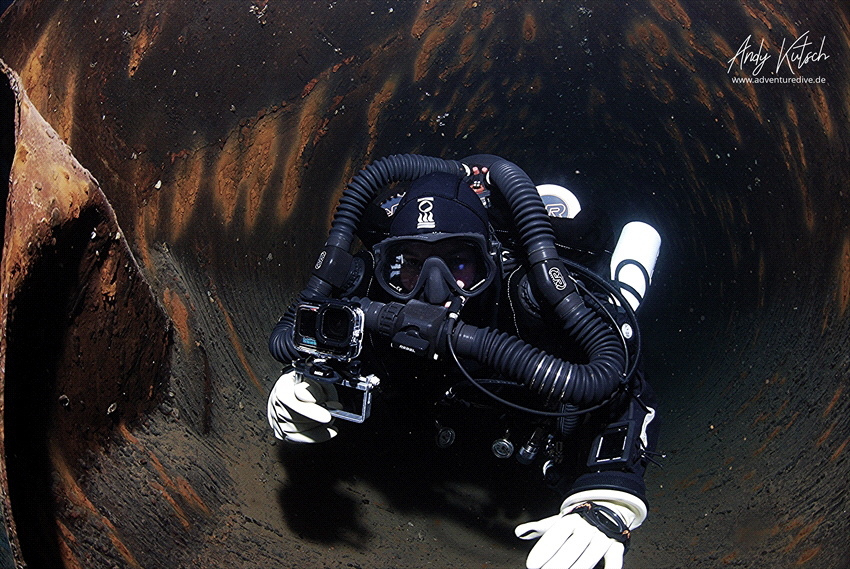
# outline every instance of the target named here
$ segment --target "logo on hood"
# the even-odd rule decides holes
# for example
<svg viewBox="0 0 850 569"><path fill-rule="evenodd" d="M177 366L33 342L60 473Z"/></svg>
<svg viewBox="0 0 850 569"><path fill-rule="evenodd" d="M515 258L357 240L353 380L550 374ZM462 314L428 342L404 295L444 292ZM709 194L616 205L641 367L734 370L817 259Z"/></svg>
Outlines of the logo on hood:
<svg viewBox="0 0 850 569"><path fill-rule="evenodd" d="M417 229L434 229L436 226L433 211L433 197L423 197L418 199L418 210L419 212L417 224Z"/></svg>

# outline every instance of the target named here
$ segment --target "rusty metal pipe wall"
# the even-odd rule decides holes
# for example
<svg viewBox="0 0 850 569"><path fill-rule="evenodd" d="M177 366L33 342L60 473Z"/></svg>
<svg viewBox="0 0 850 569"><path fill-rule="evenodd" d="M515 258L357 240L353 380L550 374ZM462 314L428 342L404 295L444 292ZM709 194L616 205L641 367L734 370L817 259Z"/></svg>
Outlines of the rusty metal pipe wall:
<svg viewBox="0 0 850 569"><path fill-rule="evenodd" d="M277 446L264 422L264 400L278 369L264 348L268 331L305 281L345 182L367 161L401 151L455 158L482 152L503 155L523 167L536 182L562 183L610 212L615 226L640 218L659 228L665 245L643 314L647 364L663 407L665 467L649 473L651 512L625 563L632 567L748 565L843 567L850 561L847 535L848 347L850 276L849 148L850 144L850 18L842 2L647 0L624 3L455 0L327 2L66 2L19 0L0 18L0 58L5 62L0 156L11 162L2 264L3 509L15 563L66 567L315 566L322 562L354 566L522 566L526 549L511 536L512 524L552 512L556 499L534 487L518 492L512 477L449 466L401 432L381 433L379 422L343 433L349 442L313 450ZM769 57L761 76L813 78L811 83L734 83L733 77L758 77L757 60L742 55L747 40ZM783 50L800 37L811 41L793 59Z"/></svg>

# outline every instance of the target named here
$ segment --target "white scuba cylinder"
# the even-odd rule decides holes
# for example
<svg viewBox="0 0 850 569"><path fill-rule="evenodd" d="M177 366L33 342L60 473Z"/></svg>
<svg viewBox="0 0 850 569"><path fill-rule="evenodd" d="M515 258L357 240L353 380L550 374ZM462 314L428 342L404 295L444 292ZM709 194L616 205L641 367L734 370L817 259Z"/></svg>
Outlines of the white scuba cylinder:
<svg viewBox="0 0 850 569"><path fill-rule="evenodd" d="M644 222L634 221L625 225L612 255L610 267L612 280L618 285L623 295L629 303L633 310L637 310L643 299L649 286L660 249L661 239L657 231L651 226Z"/></svg>

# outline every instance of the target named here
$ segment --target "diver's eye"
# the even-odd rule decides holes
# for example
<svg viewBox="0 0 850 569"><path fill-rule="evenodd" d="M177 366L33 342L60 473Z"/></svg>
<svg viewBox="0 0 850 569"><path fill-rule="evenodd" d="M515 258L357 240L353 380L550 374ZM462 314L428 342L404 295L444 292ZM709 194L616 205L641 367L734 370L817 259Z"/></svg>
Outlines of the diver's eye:
<svg viewBox="0 0 850 569"><path fill-rule="evenodd" d="M462 271L471 265L472 261L468 257L456 256L457 257L452 257L446 260L446 262L451 271Z"/></svg>
<svg viewBox="0 0 850 569"><path fill-rule="evenodd" d="M417 257L404 256L402 262L403 266L405 269L418 271L421 270L423 263L422 259L416 258Z"/></svg>

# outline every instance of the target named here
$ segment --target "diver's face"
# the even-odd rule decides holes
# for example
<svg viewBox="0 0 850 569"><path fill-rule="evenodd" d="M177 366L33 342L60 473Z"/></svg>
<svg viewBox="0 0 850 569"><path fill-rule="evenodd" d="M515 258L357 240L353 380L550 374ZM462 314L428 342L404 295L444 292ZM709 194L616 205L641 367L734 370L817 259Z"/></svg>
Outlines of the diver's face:
<svg viewBox="0 0 850 569"><path fill-rule="evenodd" d="M441 258L449 269L459 288L465 289L477 283L481 278L479 264L476 260L477 254L466 244L461 242L443 241L434 243L420 242L411 242L406 244L402 251L402 259L399 278L402 286L406 292L413 290L419 279L423 265L428 258L435 257Z"/></svg>
<svg viewBox="0 0 850 569"><path fill-rule="evenodd" d="M433 304L444 304L451 296L469 298L480 294L495 278L497 269L493 256L489 251L483 236L479 234L432 234L392 237L376 245L374 249L376 263L375 272L379 284L389 294L400 300L418 299Z"/></svg>

